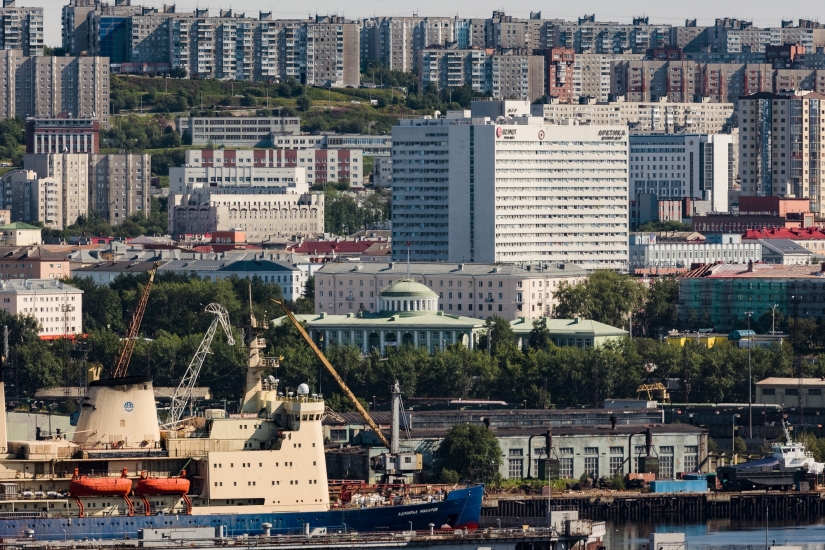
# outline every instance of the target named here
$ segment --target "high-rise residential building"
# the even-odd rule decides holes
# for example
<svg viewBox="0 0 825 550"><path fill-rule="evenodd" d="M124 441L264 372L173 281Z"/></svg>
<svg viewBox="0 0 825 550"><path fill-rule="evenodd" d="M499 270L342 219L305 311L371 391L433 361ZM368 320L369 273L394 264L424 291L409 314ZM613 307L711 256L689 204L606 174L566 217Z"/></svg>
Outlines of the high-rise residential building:
<svg viewBox="0 0 825 550"><path fill-rule="evenodd" d="M0 180L0 208L10 210L12 221L20 221L29 223L38 222L49 228L58 229L63 229L63 209L64 201L62 184L52 177L39 178L37 173L31 170L13 170L4 175Z"/></svg>
<svg viewBox="0 0 825 550"><path fill-rule="evenodd" d="M736 112L740 127L739 160L739 173L741 181L741 194L747 196L772 196L810 199L810 212L822 213L825 200L821 187L823 150L821 145L825 138L825 95L814 92L798 92L794 94L774 94L766 92L740 97Z"/></svg>
<svg viewBox="0 0 825 550"><path fill-rule="evenodd" d="M459 22L456 18L444 17L401 17L382 17L367 19L359 23L360 27L361 56L363 62L374 61L393 70L407 72L411 72L416 68L420 52L426 48L444 46L456 42L456 28ZM465 33L462 47L466 48L473 45L485 47L483 19L474 29L470 29L470 36Z"/></svg>
<svg viewBox="0 0 825 550"><path fill-rule="evenodd" d="M131 153L122 154L101 154L89 155L89 208L95 210L111 225L120 224L131 215L139 213L148 216L150 211L151 163L151 155Z"/></svg>
<svg viewBox="0 0 825 550"><path fill-rule="evenodd" d="M405 119L393 128L393 197L392 212L393 242L409 242L410 258L420 261L487 262L547 261L576 263L586 267L622 268L627 263L628 209L628 132L626 126L547 125L542 118L529 116L529 101L474 102L470 118L449 111L443 118ZM393 250L394 260L406 259L405 247Z"/></svg>
<svg viewBox="0 0 825 550"><path fill-rule="evenodd" d="M307 85L340 87L351 86L358 87L360 83L360 35L358 24L338 16L317 17L306 24L306 75L305 80Z"/></svg>
<svg viewBox="0 0 825 550"><path fill-rule="evenodd" d="M60 227L66 227L75 224L79 216L89 217L89 154L65 153L55 154L27 154L24 163L25 169L33 171L37 174L38 178L49 178L55 181L58 185L56 197L60 204Z"/></svg>
<svg viewBox="0 0 825 550"><path fill-rule="evenodd" d="M69 0L69 3L63 6L62 11L62 47L69 55L79 55L89 50L89 30L87 17L89 13L94 11L100 4L100 0Z"/></svg>
<svg viewBox="0 0 825 550"><path fill-rule="evenodd" d="M7 50L0 52L0 74L3 78L3 87L0 91L0 118L28 117L43 118L53 118L64 114L69 118L98 119L104 128L109 126L109 60L102 57L33 57L23 55L20 50Z"/></svg>
<svg viewBox="0 0 825 550"><path fill-rule="evenodd" d="M590 99L602 102L609 102L611 91L611 61L625 61L640 60L644 59L644 54L586 54L574 53L573 92L573 101Z"/></svg>
<svg viewBox="0 0 825 550"><path fill-rule="evenodd" d="M319 235L324 232L324 194L309 193L306 167L275 165L273 151L262 151L268 158L267 162L256 154L260 151L203 150L188 152L184 166L170 168L169 231L174 234L211 232L238 229L246 232L249 242L264 242L276 238Z"/></svg>
<svg viewBox="0 0 825 550"><path fill-rule="evenodd" d="M563 103L570 103L574 97L574 88L575 54L572 48L552 48L544 51L544 55L546 64L545 71L547 85L546 88L546 95Z"/></svg>
<svg viewBox="0 0 825 550"><path fill-rule="evenodd" d="M535 104L531 108L533 116L543 117L547 123L560 124L570 120L583 124L628 126L630 133L664 133L668 134L689 133L714 134L730 132L734 125L734 105L730 103L672 103L662 99L655 102L616 102L604 103L592 101L578 104L547 103Z"/></svg>
<svg viewBox="0 0 825 550"><path fill-rule="evenodd" d="M14 0L3 0L3 5L0 9L0 50L21 50L25 56L42 56L44 43L44 24L42 7L17 7Z"/></svg>
<svg viewBox="0 0 825 550"><path fill-rule="evenodd" d="M641 193L651 193L662 199L690 199L710 201L713 212L728 212L728 191L733 189L735 178L735 152L736 144L733 136L729 134L684 134L672 135L636 134L630 136L630 194L631 200Z"/></svg>
<svg viewBox="0 0 825 550"><path fill-rule="evenodd" d="M495 53L489 49L459 49L451 47L424 49L419 56L419 83L422 89L433 83L439 90L467 86L480 93L488 93L497 99L522 99L533 101L545 95L545 62L543 56L523 54L517 51L510 51Z"/></svg>

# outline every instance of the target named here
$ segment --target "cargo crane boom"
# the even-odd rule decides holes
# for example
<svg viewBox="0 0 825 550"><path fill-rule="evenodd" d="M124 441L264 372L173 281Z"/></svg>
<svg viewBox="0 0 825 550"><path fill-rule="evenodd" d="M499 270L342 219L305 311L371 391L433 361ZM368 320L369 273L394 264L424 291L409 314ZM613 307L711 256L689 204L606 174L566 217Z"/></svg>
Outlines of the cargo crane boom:
<svg viewBox="0 0 825 550"><path fill-rule="evenodd" d="M339 385L342 390L368 425L370 426L383 445L390 449L392 446L380 430L378 426L370 416L333 367L323 353L317 346L301 324L283 302L272 299L272 301L281 306L290 322L296 327L304 339L309 345L319 359Z"/></svg>
<svg viewBox="0 0 825 550"><path fill-rule="evenodd" d="M155 262L153 268L148 272L149 278L148 282L144 289L131 320L125 336L125 340L118 359L112 378L121 378L125 376L127 372L131 357L135 347L139 330L153 284L154 279L160 264Z"/></svg>
<svg viewBox="0 0 825 550"><path fill-rule="evenodd" d="M192 397L192 392L206 357L210 351L210 347L219 323L225 332L229 345L234 345L235 341L231 331L228 311L218 303L210 303L205 309L208 313L213 313L215 316L203 338L195 355L192 359L171 400L170 411L166 426L178 423L181 419L186 406Z"/></svg>

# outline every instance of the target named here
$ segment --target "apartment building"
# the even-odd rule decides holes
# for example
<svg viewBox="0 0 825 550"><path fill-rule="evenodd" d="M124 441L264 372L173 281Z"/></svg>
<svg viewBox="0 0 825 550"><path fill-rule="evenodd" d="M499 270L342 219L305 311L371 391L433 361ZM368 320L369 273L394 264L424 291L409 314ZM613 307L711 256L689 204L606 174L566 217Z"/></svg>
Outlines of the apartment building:
<svg viewBox="0 0 825 550"><path fill-rule="evenodd" d="M575 54L572 48L553 48L544 51L544 55L546 64L545 71L547 84L545 94L549 97L557 99L560 103L569 103L573 101L574 93Z"/></svg>
<svg viewBox="0 0 825 550"><path fill-rule="evenodd" d="M364 63L372 61L396 71L411 72L416 68L420 52L432 46L443 46L457 41L456 32L457 18L441 17L382 17L366 19L360 23L361 58ZM469 38L466 30L464 34L465 48L473 45L485 47L484 20L480 20L479 25L469 29Z"/></svg>
<svg viewBox="0 0 825 550"><path fill-rule="evenodd" d="M419 83L422 89L432 84L439 89L446 89L467 86L480 93L488 93L497 99L520 99L532 101L546 95L544 56L522 54L515 49L498 54L492 50L466 49L450 48L432 48L421 51L419 58Z"/></svg>
<svg viewBox="0 0 825 550"><path fill-rule="evenodd" d="M3 86L0 92L0 118L28 117L43 118L54 118L65 113L71 118L97 118L103 128L107 128L109 124L109 65L107 57L25 57L20 50L5 50L0 53L0 72L3 76Z"/></svg>
<svg viewBox="0 0 825 550"><path fill-rule="evenodd" d="M687 198L710 201L713 212L728 212L728 191L733 189L735 178L735 150L737 145L732 134L679 134L675 135L635 134L630 136L630 182L631 198L641 193L651 193L664 199L682 199Z"/></svg>
<svg viewBox="0 0 825 550"><path fill-rule="evenodd" d="M573 83L573 102L586 99L590 99L604 103L610 101L611 87L611 63L615 61L634 61L643 59L645 54L584 54L574 52Z"/></svg>
<svg viewBox="0 0 825 550"><path fill-rule="evenodd" d="M12 220L30 223L39 222L47 227L55 229L64 229L63 212L64 200L61 183L50 177L40 178L37 173L31 170L12 170L0 178L0 188L2 192L0 208L11 211Z"/></svg>
<svg viewBox="0 0 825 550"><path fill-rule="evenodd" d="M192 145L205 145L210 144L243 147L251 147L272 146L274 136L293 135L300 134L300 117L190 117L175 118L176 128L179 134L189 133Z"/></svg>
<svg viewBox="0 0 825 550"><path fill-rule="evenodd" d="M75 224L79 216L88 217L90 192L89 177L89 155L74 153L53 153L51 154L27 154L24 161L24 166L26 170L34 171L38 178L48 178L53 180L58 184L56 197L60 204L60 227L63 228Z"/></svg>
<svg viewBox="0 0 825 550"><path fill-rule="evenodd" d="M96 10L100 4L100 0L69 0L67 4L62 7L62 40L61 44L66 53L73 55L80 55L89 49L89 31L87 18L89 13Z"/></svg>
<svg viewBox="0 0 825 550"><path fill-rule="evenodd" d="M438 308L446 313L481 318L497 315L510 320L551 316L557 303L555 292L561 283L575 284L587 276L587 272L580 267L569 264L488 264L484 263L468 264L411 262L408 267L407 262L328 262L315 273L315 312L341 315L359 310L362 304L365 311L376 312L378 296L381 290L396 282L409 277L438 293Z"/></svg>
<svg viewBox="0 0 825 550"><path fill-rule="evenodd" d="M685 272L689 270L692 264L737 263L744 264L762 261L762 244L752 241L744 241L739 234L724 235L718 242L704 239L688 240L683 236L670 233L635 233L630 235L629 253L630 257L630 272L637 275L648 274L664 275ZM693 232L692 236L699 235Z"/></svg>
<svg viewBox="0 0 825 550"><path fill-rule="evenodd" d="M257 176L257 170L279 168L304 168L308 184L347 181L360 183L363 179L363 156L361 150L335 149L315 149L297 150L293 149L223 150L204 149L202 150L188 150L185 155L187 168L211 167L240 168L251 169L252 173L246 175L246 181L269 181L253 179Z"/></svg>
<svg viewBox="0 0 825 550"><path fill-rule="evenodd" d="M17 7L14 0L3 0L3 4L0 10L0 50L21 50L24 56L42 56L44 43L44 24L42 7Z"/></svg>
<svg viewBox="0 0 825 550"><path fill-rule="evenodd" d="M141 213L148 216L150 210L151 164L151 154L125 154L89 155L89 208L95 210L111 225L118 225L131 215Z"/></svg>
<svg viewBox="0 0 825 550"><path fill-rule="evenodd" d="M805 198L810 200L810 212L822 213L825 200L821 187L821 145L825 137L825 127L822 123L822 118L825 114L825 95L814 92L800 92L796 94L783 94L761 93L740 98L736 111L740 126L739 161L739 173L741 180L741 194L747 196L773 196L791 198Z"/></svg>
<svg viewBox="0 0 825 550"><path fill-rule="evenodd" d="M70 264L70 256L68 252L57 252L49 250L39 245L29 246L0 246L0 254L4 260L0 265L0 280L17 279L62 279L70 277L71 273ZM13 226L27 226L17 221ZM8 228L3 231L10 231Z"/></svg>
<svg viewBox="0 0 825 550"><path fill-rule="evenodd" d="M628 200L628 136L626 127L606 126L547 125L542 118L530 117L528 101L474 102L471 117L465 118L462 111L439 118L403 119L393 130L393 190L392 221L394 242L409 242L411 259L421 261L480 262L525 262L536 261L574 263L590 268L621 268L627 263ZM406 258L406 250L393 249L394 260Z"/></svg>
<svg viewBox="0 0 825 550"><path fill-rule="evenodd" d="M601 103L593 101L579 104L545 103L531 106L533 116L544 118L547 124L562 124L569 120L585 125L613 125L628 126L630 133L663 133L667 134L690 133L713 134L730 132L734 124L734 105L730 103L673 103L663 99L656 102L619 102Z"/></svg>
<svg viewBox="0 0 825 550"><path fill-rule="evenodd" d="M46 279L13 279L0 282L0 297L2 301L3 310L12 315L31 316L39 324L41 339L61 338L74 334L82 334L82 305L83 291L58 280Z"/></svg>
<svg viewBox="0 0 825 550"><path fill-rule="evenodd" d="M587 15L575 22L565 21L555 22L548 31L548 47L560 47L573 49L575 53L619 54L626 53L643 54L649 49L662 47L670 44L671 25L651 25L647 17L634 18L632 24L621 24L613 22L600 22L595 20L595 15Z"/></svg>
<svg viewBox="0 0 825 550"><path fill-rule="evenodd" d="M170 168L169 233L203 233L236 229L245 231L248 242L265 242L277 237L314 236L323 233L324 207L324 194L310 194L305 167L275 165L273 151L188 150L184 166ZM260 158L257 153L266 153Z"/></svg>
<svg viewBox="0 0 825 550"><path fill-rule="evenodd" d="M100 121L91 118L85 119L59 117L61 118L31 118L26 121L26 154L61 153L97 153L99 149Z"/></svg>

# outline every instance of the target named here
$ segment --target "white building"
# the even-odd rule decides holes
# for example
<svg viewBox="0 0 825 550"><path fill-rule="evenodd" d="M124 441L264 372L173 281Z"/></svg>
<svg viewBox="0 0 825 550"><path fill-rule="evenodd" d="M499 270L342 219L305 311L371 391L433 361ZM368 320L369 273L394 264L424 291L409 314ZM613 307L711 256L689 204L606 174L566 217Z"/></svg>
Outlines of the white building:
<svg viewBox="0 0 825 550"><path fill-rule="evenodd" d="M687 198L710 201L714 212L728 212L728 191L733 189L735 179L734 162L735 143L732 134L685 134L669 135L635 134L630 136L630 197L646 192L655 194L659 199L678 199Z"/></svg>
<svg viewBox="0 0 825 550"><path fill-rule="evenodd" d="M637 233L629 235L630 270L633 273L654 273L658 274L675 273L688 270L692 264L735 263L744 264L762 261L762 246L757 242L750 240L743 241L739 234L726 235L714 240L689 240L679 237L668 237L661 234Z"/></svg>
<svg viewBox="0 0 825 550"><path fill-rule="evenodd" d="M496 315L510 320L551 316L556 304L555 291L563 282L574 284L586 278L586 271L577 266L561 264L526 265L504 264L454 264L443 262L426 263L378 262L328 262L315 273L315 312L341 315L359 311L376 312L380 306L376 301L381 290L400 280L409 278L428 287L438 294L438 309L446 313L481 318Z"/></svg>
<svg viewBox="0 0 825 550"><path fill-rule="evenodd" d="M607 126L546 125L542 119L527 115L496 118L465 118L461 112L441 118L404 119L393 130L393 195L392 214L393 242L410 243L411 258L420 261L485 262L566 262L590 268L617 268L626 267L628 226L628 136L627 127ZM406 247L396 247L392 257L397 260L406 259ZM487 113L496 102L478 102ZM499 112L510 112L510 101ZM525 102L513 102L529 110Z"/></svg>
<svg viewBox="0 0 825 550"><path fill-rule="evenodd" d="M57 280L49 279L19 279L0 282L0 296L4 311L13 315L27 315L35 318L39 324L41 338L57 338L69 334L82 334L82 299L83 291Z"/></svg>
<svg viewBox="0 0 825 550"><path fill-rule="evenodd" d="M268 151L205 150L201 151L188 151L185 166L170 168L169 207L168 213L170 234L203 233L236 229L245 231L249 242L264 242L276 237L313 236L324 232L324 194L310 193L305 168L292 166L272 166L272 162L264 163L257 153L273 153Z"/></svg>
<svg viewBox="0 0 825 550"><path fill-rule="evenodd" d="M175 122L178 133L182 136L184 132L189 132L192 145L223 144L239 147L253 147L265 145L272 145L273 136L284 135L294 135L300 133L300 117L176 117Z"/></svg>
<svg viewBox="0 0 825 550"><path fill-rule="evenodd" d="M373 185L377 188L383 188L392 187L392 157L382 157L376 156L373 160Z"/></svg>
<svg viewBox="0 0 825 550"><path fill-rule="evenodd" d="M564 104L558 103L536 104L531 107L533 116L545 117L547 123L559 124L569 119L575 120L583 124L629 126L630 133L678 133L685 132L714 134L728 131L733 126L734 114L734 105L730 103L672 103L665 100L654 102L627 102L621 101L606 103L591 101L584 104Z"/></svg>

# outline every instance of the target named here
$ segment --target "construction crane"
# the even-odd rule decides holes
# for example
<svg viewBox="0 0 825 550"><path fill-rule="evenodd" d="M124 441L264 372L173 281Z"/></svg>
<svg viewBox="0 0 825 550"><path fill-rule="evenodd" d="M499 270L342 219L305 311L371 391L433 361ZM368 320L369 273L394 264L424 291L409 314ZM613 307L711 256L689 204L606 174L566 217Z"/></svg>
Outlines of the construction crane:
<svg viewBox="0 0 825 550"><path fill-rule="evenodd" d="M645 393L647 396L647 400L652 400L652 393L659 393L661 396L663 401L667 401L669 397L666 387L661 383L657 383L650 384L644 384L640 385L637 389L637 398L641 399Z"/></svg>
<svg viewBox="0 0 825 550"><path fill-rule="evenodd" d="M342 379L306 331L303 326L294 316L282 301L271 299L283 309L287 317L290 321L298 330L304 339L309 345L319 359L339 385L342 390L365 421L371 428L375 434L388 449L393 447L383 434L380 429Z"/></svg>
<svg viewBox="0 0 825 550"><path fill-rule="evenodd" d="M120 352L118 359L112 378L114 379L124 377L127 372L131 357L135 347L139 330L153 284L154 279L160 264L155 262L152 269L148 272L149 278L147 285L146 285L134 312L125 336L125 340Z"/></svg>
<svg viewBox="0 0 825 550"><path fill-rule="evenodd" d="M166 426L178 423L182 417L185 407L192 397L192 392L204 362L206 356L210 351L210 347L219 323L225 332L229 345L234 345L235 341L232 334L228 311L218 303L211 303L205 307L205 311L214 314L215 316L204 336L196 353L192 359L171 400L170 411Z"/></svg>

